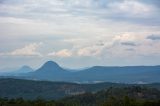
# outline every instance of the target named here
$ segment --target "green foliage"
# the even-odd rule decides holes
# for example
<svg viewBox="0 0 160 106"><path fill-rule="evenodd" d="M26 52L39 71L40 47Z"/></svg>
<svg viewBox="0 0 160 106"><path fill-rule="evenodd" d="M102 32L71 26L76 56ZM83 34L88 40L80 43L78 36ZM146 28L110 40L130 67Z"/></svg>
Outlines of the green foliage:
<svg viewBox="0 0 160 106"><path fill-rule="evenodd" d="M57 95L61 94L61 92L69 88L74 88L74 92L78 93L77 92L78 88L80 88L80 90L85 89L89 91L94 88L98 86L104 87L105 85L101 84L93 85L90 84L86 85L81 85L69 83L46 82L41 81L41 82L32 81L20 80L15 80L11 79L7 80L1 80L0 83L0 106L160 106L160 90L159 90L155 88L151 88L151 86L141 85L121 85L108 87L111 85L108 85L107 86L106 89L96 92L87 92L70 96L66 95L65 94L66 97L62 99L55 99L53 100L49 98L54 97L51 95ZM26 100L26 98L20 98L18 97L23 97L24 95L28 97ZM36 97L33 99L28 99L30 97L34 97L32 96ZM4 94L8 94L10 96L8 96ZM28 95L31 94L33 95ZM14 96L17 95L19 96Z"/></svg>
<svg viewBox="0 0 160 106"><path fill-rule="evenodd" d="M129 96L128 93L129 92L133 92L130 90L134 90L134 92L139 92L139 96L141 94L141 90L143 94L145 94L145 92L147 92L146 94L151 95L151 97L146 95L143 96L145 96L149 98L147 99L153 98L158 89L160 89L160 84L151 84L137 85L133 87L130 89L126 88L126 90L121 89L121 88L133 86L133 84L129 84L111 83L105 83L87 84L81 84L62 82L56 82L42 81L24 80L20 79L4 78L5 79L0 79L0 97L5 98L3 97L7 97L11 99L14 98L18 98L22 97L24 99L28 99L32 100L38 98L36 97L41 97L48 100L57 99L58 99L75 94L87 92L91 92L93 93L106 89L111 89L107 91L109 92L107 93L112 94L113 92L113 96L115 94L120 96L125 94ZM156 88L156 89L146 90L150 88L152 87ZM97 97L98 95L103 96L97 93ZM112 88L116 88L117 89L112 89ZM104 96L102 97L106 96L107 95L102 95ZM69 91L69 93L66 92ZM119 90L120 92L120 93L118 92ZM137 87L138 86L140 87Z"/></svg>
<svg viewBox="0 0 160 106"><path fill-rule="evenodd" d="M52 101L47 101L42 99L32 100L34 101L23 100L22 98L12 99L7 99L1 98L0 101L0 106L160 106L160 100L139 100L127 97L126 95L124 98L120 98L112 97L107 98L106 100L101 103L99 103L93 102L88 99L84 100L83 99L81 103L80 101L82 100L76 100L72 101L72 99L70 100L71 99L56 101L50 100Z"/></svg>

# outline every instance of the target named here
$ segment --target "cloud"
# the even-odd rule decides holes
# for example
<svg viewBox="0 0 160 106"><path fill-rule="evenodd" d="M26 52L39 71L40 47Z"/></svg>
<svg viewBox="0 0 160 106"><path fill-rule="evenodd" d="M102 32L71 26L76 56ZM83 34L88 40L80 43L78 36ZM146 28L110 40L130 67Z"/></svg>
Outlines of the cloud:
<svg viewBox="0 0 160 106"><path fill-rule="evenodd" d="M42 56L41 53L40 53L36 51L42 43L37 43L39 44L35 43L31 43L33 44L26 45L25 47L18 49L17 49L13 51L4 53L0 53L1 56Z"/></svg>
<svg viewBox="0 0 160 106"><path fill-rule="evenodd" d="M129 48L124 50L134 52L134 49L133 48Z"/></svg>
<svg viewBox="0 0 160 106"><path fill-rule="evenodd" d="M158 44L153 43L155 42L151 42L147 40L146 39L146 33L141 33L143 32L138 33L130 32L126 32L110 37L102 38L102 40L98 39L89 39L91 40L83 39L74 39L66 40L66 42L71 43L74 45L72 49L73 56L77 56L84 57L86 56L94 58L98 58L113 57L113 58L117 57L117 58L121 57L125 58L133 55L136 57L143 54L146 55L146 54L151 55L154 55L153 52L157 52L157 50L152 48L155 48ZM145 54L143 52L147 49L148 53L147 51ZM152 52L150 51L151 49L152 51ZM82 45L81 43L82 41ZM152 44L152 47L151 46Z"/></svg>
<svg viewBox="0 0 160 106"><path fill-rule="evenodd" d="M139 46L136 48L135 47L136 53L135 51L137 57L138 56L149 56L153 57L156 56L160 56L160 47L159 49L160 45L160 42L155 42L153 43L149 41L145 41L147 42L143 42L143 44Z"/></svg>
<svg viewBox="0 0 160 106"><path fill-rule="evenodd" d="M92 56L90 57L94 56L98 56L101 52L101 48L96 46L91 46L93 47L87 47L81 48L78 50L77 51L77 55L80 56Z"/></svg>
<svg viewBox="0 0 160 106"><path fill-rule="evenodd" d="M72 61L73 58L81 58L81 61L83 61L87 58L93 59L101 57L101 62L104 63L120 60L122 60L117 57L122 57L125 59L130 59L131 56L147 55L154 55L159 53L158 42L154 42L155 40L159 41L159 37L154 37L160 35L160 25L159 0L4 0L0 0L0 48L1 54L0 58L4 56L4 55L9 57L12 56L39 56L43 54L44 60L47 60L52 55L54 59L59 57L63 57L63 59L60 58L61 61L68 59ZM34 42L43 42L46 44L41 47L40 51L38 50L39 46L35 46L26 45L25 47L19 48L15 50L13 48L19 47L21 45L30 44L34 45ZM154 33L154 36L146 37L146 35L150 35ZM55 51L51 53L53 47ZM14 42L13 44L5 42ZM111 59L106 59L105 57L109 57ZM31 59L31 61L35 61L35 59ZM9 50L14 50L6 53ZM118 63L121 64L121 61Z"/></svg>
<svg viewBox="0 0 160 106"><path fill-rule="evenodd" d="M121 42L121 45L130 46L135 46L137 45L133 42Z"/></svg>
<svg viewBox="0 0 160 106"><path fill-rule="evenodd" d="M70 50L66 49L62 49L62 50L55 52L49 53L48 56L62 57L68 57L72 56L72 52Z"/></svg>
<svg viewBox="0 0 160 106"><path fill-rule="evenodd" d="M160 40L160 36L158 35L151 35L147 37L147 39L154 40Z"/></svg>
<svg viewBox="0 0 160 106"><path fill-rule="evenodd" d="M114 42L125 42L128 41L126 42L131 41L129 42L134 41L136 40L136 38L133 33L130 33L126 32L120 35L116 35L113 39Z"/></svg>
<svg viewBox="0 0 160 106"><path fill-rule="evenodd" d="M96 0L56 0L52 1L48 0L32 0L28 1L28 0L19 1L13 0L15 1L6 0L6 3L1 4L0 9L0 26L3 26L1 32L0 30L1 35L19 36L38 35L71 36L79 35L82 36L99 35L108 33L109 31L111 32L122 29L126 30L131 24L118 23L122 21L125 22L137 22L138 24L143 23L152 23L150 24L158 23L159 19L154 18L159 16L152 14L153 17L147 16L141 19L135 17L143 16L141 14L148 14L154 11L150 5L143 2L131 0L132 1L122 0L119 3L119 0L109 1L111 0L94 1ZM154 23L151 21L156 21Z"/></svg>
<svg viewBox="0 0 160 106"><path fill-rule="evenodd" d="M121 2L115 2L111 3L108 5L109 9L116 13L121 14L121 16L125 16L123 15L127 16L138 17L144 16L143 17L150 14L153 10L153 7L147 4L142 3L135 0L136 1L130 0L131 1L125 0Z"/></svg>
<svg viewBox="0 0 160 106"><path fill-rule="evenodd" d="M0 7L0 14L3 16L8 16L22 18L27 18L35 20L45 20L43 21L52 20L56 20L60 17L71 17L73 18L78 17L91 18L95 17L99 19L108 19L116 21L118 21L122 18L129 18L126 20L122 20L125 21L135 21L140 18L144 18L142 19L145 20L151 17L151 19L156 18L152 16L155 16L159 12L157 7L154 5L157 3L148 4L144 2L146 1L134 0L120 0L122 1L116 0L112 1L108 0L98 0L100 1L92 0L66 0L68 1L62 0L56 0L52 1L48 0L38 0L40 1L33 0L27 1L29 0L18 1L14 1L14 4L12 1L6 0L7 2L2 3ZM155 19L158 20L158 19L159 18ZM17 13L18 10L18 15ZM157 13L155 14L152 13Z"/></svg>

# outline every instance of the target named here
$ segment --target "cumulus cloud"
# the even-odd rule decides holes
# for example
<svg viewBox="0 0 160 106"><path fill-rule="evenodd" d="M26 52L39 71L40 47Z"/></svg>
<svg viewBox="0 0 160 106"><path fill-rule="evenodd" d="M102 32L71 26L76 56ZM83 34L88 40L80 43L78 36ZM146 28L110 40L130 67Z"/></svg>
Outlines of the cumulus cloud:
<svg viewBox="0 0 160 106"><path fill-rule="evenodd" d="M22 48L16 49L10 52L2 53L0 53L1 56L41 56L41 53L40 53L36 51L42 43L33 43L28 45L27 45Z"/></svg>
<svg viewBox="0 0 160 106"><path fill-rule="evenodd" d="M154 40L158 40L159 39L158 36L148 36L144 34L140 33L141 34L133 33L128 33L126 34L127 33L120 35L114 37L113 40L113 44L111 48L108 48L108 51L106 51L114 57L119 57L123 56L123 58L126 58L128 55L128 57L133 56L131 57L141 58L138 56L160 56L160 50L159 45L160 47L160 42L154 42ZM149 39L151 40L148 40ZM122 46L123 45L125 46ZM116 52L117 51L119 52Z"/></svg>
<svg viewBox="0 0 160 106"><path fill-rule="evenodd" d="M55 52L49 53L48 56L62 57L68 57L72 56L72 52L70 50L66 49L62 49L62 50Z"/></svg>
<svg viewBox="0 0 160 106"><path fill-rule="evenodd" d="M134 34L132 33L124 32L126 33L124 33L120 35L116 35L113 39L114 42L123 42L130 41L131 42L136 40L136 38Z"/></svg>
<svg viewBox="0 0 160 106"><path fill-rule="evenodd" d="M77 51L77 55L80 56L96 56L100 54L101 52L100 48L96 47L84 47L86 48L81 48Z"/></svg>
<svg viewBox="0 0 160 106"><path fill-rule="evenodd" d="M160 50L157 47L158 44L155 42L151 42L146 39L146 33L137 33L129 32L125 32L111 37L109 38L107 37L102 40L98 40L92 39L89 40L85 39L75 39L65 40L66 42L71 43L74 45L72 49L72 56L81 56L79 57L86 56L96 58L114 57L117 58L121 57L125 58L130 56L134 56L136 57L144 54L145 55L153 55L158 53L156 52ZM83 44L79 43L81 42L85 43ZM147 51L147 52L145 51L146 49ZM146 53L143 53L144 52ZM154 52L156 53L153 53Z"/></svg>

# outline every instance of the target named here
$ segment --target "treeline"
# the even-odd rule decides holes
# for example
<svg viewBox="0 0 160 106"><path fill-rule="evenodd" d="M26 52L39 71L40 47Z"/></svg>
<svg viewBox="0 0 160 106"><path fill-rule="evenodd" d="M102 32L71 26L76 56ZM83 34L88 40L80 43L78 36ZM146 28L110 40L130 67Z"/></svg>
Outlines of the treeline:
<svg viewBox="0 0 160 106"><path fill-rule="evenodd" d="M0 106L160 106L160 91L156 89L152 88L141 87L137 86L133 86L131 87L122 87L116 88L110 87L109 89L103 90L93 94L94 93L87 93L79 95L67 97L59 100L49 100L41 99L40 97L34 100L25 100L22 98L11 99L5 98L1 98L0 101Z"/></svg>
<svg viewBox="0 0 160 106"><path fill-rule="evenodd" d="M99 101L99 102L92 100L88 100L91 98L86 98L82 100L76 100L72 101L70 100L66 101L60 100L61 101L57 101L51 100L53 101L47 101L43 99L29 100L25 100L21 98L13 99L8 99L4 98L2 99L1 97L0 102L0 106L160 106L160 100L141 100L130 98L126 96L127 97L123 97L118 99L114 97L111 97L107 99L104 101Z"/></svg>

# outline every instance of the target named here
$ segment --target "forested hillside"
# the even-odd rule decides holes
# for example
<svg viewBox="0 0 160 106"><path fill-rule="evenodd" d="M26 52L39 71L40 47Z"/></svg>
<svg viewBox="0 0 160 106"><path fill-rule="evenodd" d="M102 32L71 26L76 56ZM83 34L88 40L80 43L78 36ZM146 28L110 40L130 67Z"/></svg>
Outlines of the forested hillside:
<svg viewBox="0 0 160 106"><path fill-rule="evenodd" d="M120 88L124 87L137 86L143 87L160 89L160 85L159 83L151 84L140 84L138 85L134 84L130 84L112 83L105 83L87 84L81 84L64 82L60 82L42 81L25 80L17 79L13 79L9 78L11 79L0 79L0 97L5 98L3 97L12 98L19 98L21 97L25 99L33 100L39 97L47 100L58 99L68 96L83 94L88 92L95 93L102 90L106 89L106 90L112 87ZM126 94L127 90L126 92L122 92ZM121 89L117 90L120 91Z"/></svg>
<svg viewBox="0 0 160 106"><path fill-rule="evenodd" d="M154 88L150 88L137 86L132 86L130 87L111 87L108 89L102 90L96 93L86 93L78 95L67 97L57 100L45 100L41 98L37 98L36 100L25 100L22 98L13 99L1 98L0 101L0 105L3 106L160 106L160 91Z"/></svg>

